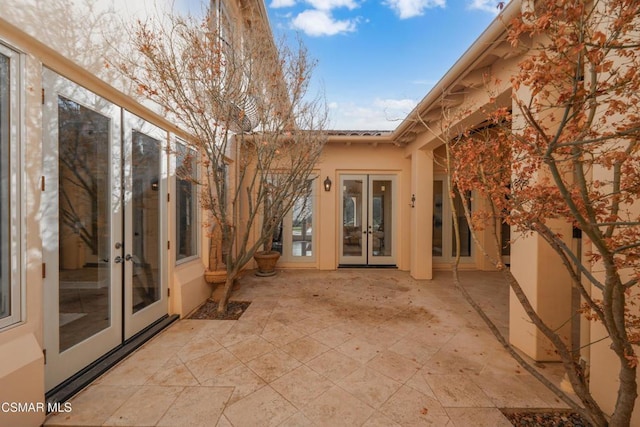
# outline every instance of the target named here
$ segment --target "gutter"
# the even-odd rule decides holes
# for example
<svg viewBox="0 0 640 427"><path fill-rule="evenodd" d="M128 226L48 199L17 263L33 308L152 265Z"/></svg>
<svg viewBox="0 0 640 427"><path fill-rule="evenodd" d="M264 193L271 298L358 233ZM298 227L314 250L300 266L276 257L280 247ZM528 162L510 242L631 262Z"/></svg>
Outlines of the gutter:
<svg viewBox="0 0 640 427"><path fill-rule="evenodd" d="M521 11L521 4L523 0L511 0L503 10L456 62L420 102L407 116L392 133L392 139L397 141L417 123L414 118L427 111L441 98L443 93L445 93L462 78L466 71L473 68L473 64L479 61L493 49L494 43L507 32L506 24L516 17Z"/></svg>

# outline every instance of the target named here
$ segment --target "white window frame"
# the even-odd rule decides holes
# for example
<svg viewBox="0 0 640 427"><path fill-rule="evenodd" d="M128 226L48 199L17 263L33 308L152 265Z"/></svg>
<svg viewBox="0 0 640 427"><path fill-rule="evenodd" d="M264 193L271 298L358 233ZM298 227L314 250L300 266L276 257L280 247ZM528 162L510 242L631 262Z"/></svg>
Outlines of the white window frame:
<svg viewBox="0 0 640 427"><path fill-rule="evenodd" d="M283 252L281 256L282 262L301 263L308 263L315 262L318 251L317 231L318 229L318 174L312 173L307 179L311 181L311 193L310 197L312 205L311 207L312 227L311 239L312 247L312 256L297 256L293 255L293 206L283 218Z"/></svg>
<svg viewBox="0 0 640 427"><path fill-rule="evenodd" d="M9 134L9 225L9 287L11 295L9 302L9 315L0 319L0 329L15 325L23 320L22 314L26 311L24 305L24 284L23 280L24 272L22 249L22 233L23 225L21 191L22 183L20 166L23 162L21 146L23 135L24 113L23 109L24 103L24 54L17 51L0 42L0 53L9 59L9 125L10 129Z"/></svg>
<svg viewBox="0 0 640 427"><path fill-rule="evenodd" d="M443 254L439 256L432 254L433 264L447 264L456 260L453 254L453 243L452 241L454 232L453 225L453 214L448 194L449 190L447 180L445 175L435 175L433 181L442 181L443 185L442 215L442 219L443 243ZM469 264L475 262L475 243L471 239L469 256L460 256L460 264ZM470 213L474 213L474 193L472 192L470 199Z"/></svg>
<svg viewBox="0 0 640 427"><path fill-rule="evenodd" d="M179 178L177 174L178 164L178 151L180 146L185 150L191 150L196 157L197 152L181 139L175 138L173 142L173 152L175 153L172 157L172 169L175 182L175 196L171 198L174 200L175 224L174 240L175 242L175 264L180 265L200 258L201 234L200 226L201 228L200 215L199 192L196 184L193 203L195 204L193 221L196 228L195 234L196 238L194 243L195 249L195 253L189 256L179 259L178 258L179 241L178 240L178 219L179 215L178 206L178 186ZM196 167L192 174L197 181L200 175L196 161Z"/></svg>
<svg viewBox="0 0 640 427"><path fill-rule="evenodd" d="M218 32L221 40L228 46L230 46L230 35L233 31L233 26L232 21L230 15L227 10L227 7L224 0L213 0L213 12L215 15L214 25L215 25Z"/></svg>

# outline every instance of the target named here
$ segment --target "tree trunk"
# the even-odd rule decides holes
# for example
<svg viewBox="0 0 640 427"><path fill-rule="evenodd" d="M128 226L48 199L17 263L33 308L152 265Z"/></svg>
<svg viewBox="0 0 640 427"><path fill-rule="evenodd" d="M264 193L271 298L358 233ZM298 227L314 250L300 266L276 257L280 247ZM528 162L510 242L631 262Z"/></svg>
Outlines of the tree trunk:
<svg viewBox="0 0 640 427"><path fill-rule="evenodd" d="M637 394L636 367L629 366L629 362L624 360L620 369L619 377L620 383L615 409L610 421L610 426L615 427L625 427L630 425L631 418L634 407Z"/></svg>
<svg viewBox="0 0 640 427"><path fill-rule="evenodd" d="M236 279L237 272L235 269L227 273L227 277L224 285L223 292L218 303L217 312L221 314L226 312L229 299L232 289Z"/></svg>

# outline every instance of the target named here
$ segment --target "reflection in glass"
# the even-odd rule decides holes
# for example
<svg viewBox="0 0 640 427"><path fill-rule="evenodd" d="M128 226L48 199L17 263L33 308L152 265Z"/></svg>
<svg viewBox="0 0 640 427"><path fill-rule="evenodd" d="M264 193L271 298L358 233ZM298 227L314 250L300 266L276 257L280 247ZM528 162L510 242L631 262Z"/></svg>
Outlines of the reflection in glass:
<svg viewBox="0 0 640 427"><path fill-rule="evenodd" d="M461 247L460 256L465 257L471 256L471 238L472 240L470 229L465 214L463 202L456 190L454 201L456 213L459 226ZM471 211L471 192L465 192L465 203L469 211ZM456 257L456 244L455 233L452 231L452 256Z"/></svg>
<svg viewBox="0 0 640 427"><path fill-rule="evenodd" d="M197 168L195 152L181 144L177 144L176 157L176 239L177 243L176 254L176 261L197 255L197 199L196 174Z"/></svg>
<svg viewBox="0 0 640 427"><path fill-rule="evenodd" d="M133 131L132 138L132 192L131 196L132 216L132 244L131 259L133 270L132 278L133 306L133 314L160 299L160 279L159 274L160 252L160 190L160 151L161 145L159 141L137 131Z"/></svg>
<svg viewBox="0 0 640 427"><path fill-rule="evenodd" d="M348 256L361 256L363 253L363 248L362 239L363 235L362 222L363 182L362 180L351 180L345 179L343 183L343 255Z"/></svg>
<svg viewBox="0 0 640 427"><path fill-rule="evenodd" d="M10 272L10 257L9 253L10 245L10 232L9 211L10 203L9 192L10 188L9 183L9 138L10 132L9 95L9 58L4 55L0 54L0 319L11 315Z"/></svg>
<svg viewBox="0 0 640 427"><path fill-rule="evenodd" d="M433 182L433 204L434 202L433 211L433 236L432 255L440 257L443 255L443 183L440 179Z"/></svg>
<svg viewBox="0 0 640 427"><path fill-rule="evenodd" d="M284 243L283 240L283 233L284 221L281 221L278 226L274 229L273 233L272 246L272 251L279 252L282 256L283 252Z"/></svg>
<svg viewBox="0 0 640 427"><path fill-rule="evenodd" d="M511 242L510 243L511 236L510 238L511 227L504 219L501 223L501 254L504 258L510 256L510 248Z"/></svg>
<svg viewBox="0 0 640 427"><path fill-rule="evenodd" d="M392 185L390 180L372 180L372 224L370 224L372 233L371 240L373 256L391 256L392 242L391 230L392 218L392 201L393 197L392 190Z"/></svg>
<svg viewBox="0 0 640 427"><path fill-rule="evenodd" d="M312 222L313 218L312 193L313 180L308 180L305 193L295 203L293 207L292 228L292 251L291 255L295 257L308 257L312 256Z"/></svg>
<svg viewBox="0 0 640 427"><path fill-rule="evenodd" d="M109 303L110 275L109 261L110 253L110 204L111 190L109 169L110 149L110 119L63 97L58 97L59 199L59 343L61 352L106 328L110 325Z"/></svg>

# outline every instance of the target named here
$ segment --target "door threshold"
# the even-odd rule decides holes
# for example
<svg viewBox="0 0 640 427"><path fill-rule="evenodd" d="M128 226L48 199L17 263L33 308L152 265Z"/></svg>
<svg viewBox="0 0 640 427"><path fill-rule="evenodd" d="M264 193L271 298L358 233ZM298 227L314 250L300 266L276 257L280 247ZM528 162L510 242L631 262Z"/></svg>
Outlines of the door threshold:
<svg viewBox="0 0 640 427"><path fill-rule="evenodd" d="M397 269L397 266L392 264L386 265L388 264L380 265L358 264L340 264L339 263L338 268L352 268L373 269Z"/></svg>
<svg viewBox="0 0 640 427"><path fill-rule="evenodd" d="M72 397L92 382L97 378L144 344L179 318L178 315L166 315L104 355L45 394L47 408L53 408L57 407Z"/></svg>

